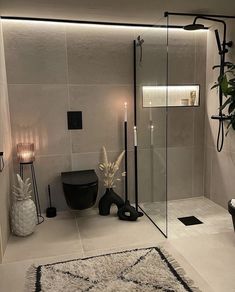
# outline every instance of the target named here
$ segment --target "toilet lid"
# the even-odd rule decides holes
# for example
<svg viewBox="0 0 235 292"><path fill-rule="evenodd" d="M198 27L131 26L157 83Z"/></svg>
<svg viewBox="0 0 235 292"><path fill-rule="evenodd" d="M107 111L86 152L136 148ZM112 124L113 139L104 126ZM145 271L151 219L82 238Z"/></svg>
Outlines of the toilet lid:
<svg viewBox="0 0 235 292"><path fill-rule="evenodd" d="M79 171L65 172L61 173L62 183L72 185L76 185L80 186L93 184L98 182L98 178L94 170L93 169L91 170L83 170Z"/></svg>

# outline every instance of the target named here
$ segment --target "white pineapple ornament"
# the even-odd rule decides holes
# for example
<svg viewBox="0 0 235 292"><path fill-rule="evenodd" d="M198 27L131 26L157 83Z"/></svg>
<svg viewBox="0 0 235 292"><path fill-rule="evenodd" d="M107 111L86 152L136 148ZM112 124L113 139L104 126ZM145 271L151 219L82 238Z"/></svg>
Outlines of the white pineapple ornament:
<svg viewBox="0 0 235 292"><path fill-rule="evenodd" d="M29 235L34 232L36 226L37 220L37 214L35 205L32 199L31 200L31 195L32 191L30 189L31 184L28 177L24 182L21 177L17 173L18 186L13 186L13 194L14 198L11 210L11 223L12 233L18 236L25 236Z"/></svg>

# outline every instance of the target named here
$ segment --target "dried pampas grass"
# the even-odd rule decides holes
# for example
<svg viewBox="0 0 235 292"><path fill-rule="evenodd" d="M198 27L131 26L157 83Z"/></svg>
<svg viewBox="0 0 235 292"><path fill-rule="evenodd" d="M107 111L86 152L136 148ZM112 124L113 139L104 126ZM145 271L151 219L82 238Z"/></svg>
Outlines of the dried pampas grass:
<svg viewBox="0 0 235 292"><path fill-rule="evenodd" d="M125 151L124 151L120 154L115 162L109 162L107 152L105 147L103 145L102 150L102 162L99 164L99 168L103 174L103 176L104 186L107 188L114 188L115 186L115 181L120 180L119 178L116 178L117 172L119 169L121 163L124 156ZM125 175L125 173L122 173L122 175Z"/></svg>

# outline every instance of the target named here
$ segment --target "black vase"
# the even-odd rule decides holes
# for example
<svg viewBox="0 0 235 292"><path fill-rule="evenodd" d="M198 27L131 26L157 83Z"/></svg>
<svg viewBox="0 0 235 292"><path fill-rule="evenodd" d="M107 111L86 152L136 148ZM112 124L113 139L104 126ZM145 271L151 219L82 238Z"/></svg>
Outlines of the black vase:
<svg viewBox="0 0 235 292"><path fill-rule="evenodd" d="M110 209L112 204L114 204L116 205L118 209L124 205L124 200L117 194L116 194L112 188L107 188L105 193L101 199L100 198L99 205L99 214L103 216L106 216L110 214Z"/></svg>
<svg viewBox="0 0 235 292"><path fill-rule="evenodd" d="M132 206L131 205L129 201L127 200L124 205L120 208L118 209L118 213L117 213L120 220L131 221L136 221L139 216L141 216L137 210Z"/></svg>

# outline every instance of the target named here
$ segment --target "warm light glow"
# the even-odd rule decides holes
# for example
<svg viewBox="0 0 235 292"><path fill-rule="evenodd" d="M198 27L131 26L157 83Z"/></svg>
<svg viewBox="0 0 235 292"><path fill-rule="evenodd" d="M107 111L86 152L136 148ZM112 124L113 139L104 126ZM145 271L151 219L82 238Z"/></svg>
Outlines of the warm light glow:
<svg viewBox="0 0 235 292"><path fill-rule="evenodd" d="M142 86L143 98L143 107L150 107L150 111L152 107L179 106L199 106L199 85L184 85L174 86L169 85L169 86Z"/></svg>
<svg viewBox="0 0 235 292"><path fill-rule="evenodd" d="M0 19L3 22L29 23L31 25L35 24L50 25L58 25L62 26L66 25L75 26L87 27L96 28L106 28L119 29L124 30L122 29L133 30L137 30L139 31L140 29L145 31L156 30L163 31L167 29L167 27L161 27L156 24L156 26L148 27L143 26L139 25L135 26L131 26L119 24L118 23L114 25L112 24L102 24L82 23L62 22L54 20L52 21L42 20L38 21L40 20L14 19ZM191 32L187 31L182 28L178 28L168 27L168 30L173 32L194 33L206 32L209 30L205 29L199 30Z"/></svg>
<svg viewBox="0 0 235 292"><path fill-rule="evenodd" d="M124 105L124 121L127 122L127 102L125 102Z"/></svg>
<svg viewBox="0 0 235 292"><path fill-rule="evenodd" d="M34 161L35 159L34 144L32 143L20 143L18 144L17 145L17 155L19 163L30 163Z"/></svg>

